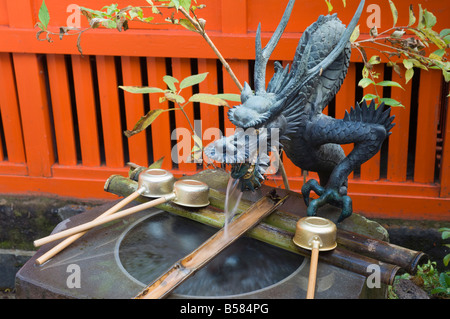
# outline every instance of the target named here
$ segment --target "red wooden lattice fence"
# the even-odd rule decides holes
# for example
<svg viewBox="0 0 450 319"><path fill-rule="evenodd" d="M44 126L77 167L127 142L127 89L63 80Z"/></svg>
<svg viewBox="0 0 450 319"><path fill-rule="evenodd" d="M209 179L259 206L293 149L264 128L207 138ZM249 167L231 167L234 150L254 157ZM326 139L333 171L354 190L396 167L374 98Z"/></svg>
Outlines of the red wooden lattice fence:
<svg viewBox="0 0 450 319"><path fill-rule="evenodd" d="M238 93L236 86L218 62L212 51L199 36L180 27L132 24L130 30L120 33L115 30L98 29L85 33L82 39L83 57L76 50L76 37L54 40L53 44L37 41L35 25L41 0L1 0L0 7L0 192L5 194L26 193L45 193L84 198L117 198L103 191L103 183L112 174L127 174L127 161L145 165L164 156L163 168L172 170L176 175L192 174L201 169L200 165L182 162L175 164L170 160L173 144L172 133L180 135L180 128L188 128L188 123L180 112L163 112L147 132L126 138L122 131L132 128L135 122L150 109L171 107L167 102L160 104L156 95L144 96L125 93L118 89L119 85L147 85L164 87L163 75L170 74L179 79L197 73L209 72L208 78L193 90L208 93ZM354 202L354 209L367 216L450 220L450 114L448 110L448 88L438 70L416 71L416 76L408 84L383 63L377 66L382 79L398 81L405 89L393 88L382 93L402 102L405 108L394 108L396 127L380 152L351 176L349 190ZM257 23L262 22L263 41L269 39L286 5L274 0L261 1L253 0L206 0L207 8L200 13L206 18L208 32L242 83L251 81L254 53L254 40ZM273 60L289 63L302 32L320 14L326 14L326 5L321 1L297 1L292 17L268 67L268 79L273 73ZM344 84L326 112L339 118L366 92L356 86L361 76L362 60L355 52ZM226 117L226 110L207 105L186 108L192 122L202 120L202 134L207 128L220 127L225 134L227 128L233 127ZM64 26L70 13L66 10L72 1L62 0L46 0L51 16L50 27ZM444 29L450 6L440 1L429 1L425 6L438 17L438 30ZM285 158L285 166L292 189L299 190L303 182L302 172ZM348 1L346 9L336 2L335 7L341 20L348 24L358 1ZM371 1L382 9L382 29L392 26L388 4L384 1ZM407 13L410 1L396 0L399 13ZM99 1L85 0L77 4L99 9ZM362 33L369 33L365 23L369 13L365 11L360 21ZM269 178L267 184L283 186L279 175ZM138 5L139 1L117 1L122 8L130 3ZM398 25L407 24L407 17L400 16ZM203 136L205 146L215 137ZM344 146L347 153L352 146ZM312 172L307 178L317 177Z"/></svg>

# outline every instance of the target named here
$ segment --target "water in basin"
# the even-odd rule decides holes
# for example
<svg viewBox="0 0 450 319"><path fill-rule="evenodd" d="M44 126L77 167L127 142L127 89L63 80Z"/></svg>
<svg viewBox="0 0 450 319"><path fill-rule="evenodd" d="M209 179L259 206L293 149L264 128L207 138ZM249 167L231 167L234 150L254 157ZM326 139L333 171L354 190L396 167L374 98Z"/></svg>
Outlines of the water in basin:
<svg viewBox="0 0 450 319"><path fill-rule="evenodd" d="M223 296L241 294L264 288L277 283L293 273L303 263L303 257L269 245L247 237L242 237L219 254L213 260L174 290L175 294L195 296ZM148 285L166 271L176 262L192 252L218 230L202 224L164 212L152 216L138 223L127 232L120 243L119 257L124 269L144 286Z"/></svg>

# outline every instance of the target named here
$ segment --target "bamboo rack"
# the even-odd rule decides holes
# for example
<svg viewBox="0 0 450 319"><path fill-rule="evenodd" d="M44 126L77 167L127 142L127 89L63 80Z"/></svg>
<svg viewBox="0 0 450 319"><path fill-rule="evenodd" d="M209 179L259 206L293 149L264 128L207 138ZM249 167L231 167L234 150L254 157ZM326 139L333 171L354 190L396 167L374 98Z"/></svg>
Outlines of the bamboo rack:
<svg viewBox="0 0 450 319"><path fill-rule="evenodd" d="M338 230L338 247L334 250L320 255L320 261L348 270L361 275L368 276L367 267L372 264L380 266L381 282L391 285L396 275L403 271L413 271L419 262L426 257L423 253L411 250L350 232ZM247 231L245 235L258 240L297 254L309 257L310 251L297 247L292 241L298 216L284 212L280 210L276 210L251 230ZM171 203L165 203L155 207L163 210L213 227L220 228L224 225L223 202L225 194L210 188L210 197L211 205L201 209L189 210ZM137 182L119 175L113 175L106 181L104 190L120 196L126 196L137 188ZM251 202L242 200L238 208L238 214L251 207ZM147 199L140 197L137 201L146 201Z"/></svg>

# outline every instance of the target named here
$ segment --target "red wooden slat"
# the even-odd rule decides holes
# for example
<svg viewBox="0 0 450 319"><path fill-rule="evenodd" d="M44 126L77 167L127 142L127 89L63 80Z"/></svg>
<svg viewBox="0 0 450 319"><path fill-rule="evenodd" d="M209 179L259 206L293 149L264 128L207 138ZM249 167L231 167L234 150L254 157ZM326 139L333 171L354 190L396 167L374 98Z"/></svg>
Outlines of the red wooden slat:
<svg viewBox="0 0 450 319"><path fill-rule="evenodd" d="M131 130L139 119L144 115L144 107L143 96L140 94L135 94L124 92L125 108L127 129ZM147 143L146 134L142 132L142 133L131 136L128 140L130 159L131 162L144 166L148 166ZM140 62L139 58L133 57L121 57L122 64L123 84L125 86L142 86Z"/></svg>
<svg viewBox="0 0 450 319"><path fill-rule="evenodd" d="M430 70L420 74L420 80L418 104L418 119L416 139L416 151L414 173L414 182L430 183L434 182L435 160L436 149L437 129L441 80L440 73L436 70Z"/></svg>
<svg viewBox="0 0 450 319"><path fill-rule="evenodd" d="M172 169L172 165L171 152L172 148L170 143L171 139L170 123L169 112L163 112L158 117L151 125L153 153L153 157L154 161L158 160L164 156L164 160L161 167L168 170ZM166 85L163 80L163 76L167 74L166 70L165 59L149 57L147 58L148 80L149 86L166 89ZM160 94L150 94L150 110L161 109L168 110L168 102L159 103Z"/></svg>
<svg viewBox="0 0 450 319"><path fill-rule="evenodd" d="M178 166L181 171L196 171L196 164L191 162L190 154L194 144L191 135L193 134L192 129L194 125L194 112L193 105L191 102L183 109L187 116L180 110L175 110L176 132L178 159ZM185 78L191 75L190 59L186 59L172 58L172 75L181 82ZM192 87L183 89L182 94L187 101L190 96L192 96ZM180 107L177 104L176 107Z"/></svg>
<svg viewBox="0 0 450 319"><path fill-rule="evenodd" d="M247 60L229 60L228 63L233 71L233 72L243 87L245 81L246 82L249 83L249 68ZM224 93L230 93L241 94L238 88L234 82L231 77L224 68L222 68L223 72L223 87ZM236 127L229 121L227 113L229 109L225 108L224 113L224 125L225 131L228 127L233 129ZM230 107L241 104L236 102L230 102ZM230 135L225 132L224 133L226 135Z"/></svg>
<svg viewBox="0 0 450 319"><path fill-rule="evenodd" d="M387 179L392 181L399 182L406 181L407 167L408 146L410 113L411 94L412 86L412 81L405 85L404 77L401 78L397 73L393 72L392 75L392 80L401 84L405 90L400 90L396 89L391 91L391 97L396 100L401 102L405 107L391 107L391 115L395 115L395 119L394 121L395 125L391 131L392 133L389 138L388 160L387 173Z"/></svg>
<svg viewBox="0 0 450 319"><path fill-rule="evenodd" d="M222 28L222 32L224 33L245 34L247 31L247 0L235 0L231 1L227 0L221 0ZM232 23L229 22L232 21Z"/></svg>
<svg viewBox="0 0 450 319"><path fill-rule="evenodd" d="M100 166L100 153L98 135L97 119L95 107L95 101L92 80L91 68L88 55L83 57L76 55L72 55L72 62L76 102L81 150L82 164L86 166Z"/></svg>
<svg viewBox="0 0 450 319"><path fill-rule="evenodd" d="M20 110L23 127L23 131L29 174L32 176L51 176L51 166L54 162L54 151L46 90L43 65L39 57L34 54L23 54L15 53L13 56Z"/></svg>
<svg viewBox="0 0 450 319"><path fill-rule="evenodd" d="M72 112L71 107L69 86L67 76L67 70L64 57L63 55L47 55L47 61L51 96L56 139L58 155L58 162L63 165L76 165L77 161Z"/></svg>
<svg viewBox="0 0 450 319"><path fill-rule="evenodd" d="M441 172L440 180L441 184L440 197L450 197L450 116L449 103L447 100L447 104L445 122L443 129L443 152L442 159L440 164Z"/></svg>
<svg viewBox="0 0 450 319"><path fill-rule="evenodd" d="M25 155L24 144L22 130L22 126L19 109L14 73L11 56L7 53L0 53L0 107L7 151L8 153L8 161L16 163L25 163L26 160Z"/></svg>
<svg viewBox="0 0 450 319"><path fill-rule="evenodd" d="M6 0L6 8L8 13L9 21L9 26L13 28L33 28L36 22L36 17L34 9L35 7L34 1L28 0Z"/></svg>
<svg viewBox="0 0 450 319"><path fill-rule="evenodd" d="M118 97L118 92L117 81L114 58L109 56L98 56L96 60L97 62L97 69L99 93L104 141L106 165L110 167L121 167L124 165L123 152L123 144L122 137L123 135L121 127L120 112Z"/></svg>
<svg viewBox="0 0 450 319"><path fill-rule="evenodd" d="M380 176L380 152L379 152L373 156L373 157L363 164L361 165L360 178L364 180L370 180L368 181L378 180ZM379 73L379 77L374 81L379 82L384 79L384 64L379 64L374 66L373 71ZM369 93L376 94L376 92L373 85L372 85L363 90L365 95ZM377 88L378 96L383 97L382 87L378 86Z"/></svg>
<svg viewBox="0 0 450 319"><path fill-rule="evenodd" d="M203 147L206 147L210 143L220 138L219 115L219 107L217 106L200 103L201 130ZM203 82L199 84L199 92L201 93L218 94L217 71L217 67L216 60L210 59L198 59L198 74L208 72L207 78Z"/></svg>

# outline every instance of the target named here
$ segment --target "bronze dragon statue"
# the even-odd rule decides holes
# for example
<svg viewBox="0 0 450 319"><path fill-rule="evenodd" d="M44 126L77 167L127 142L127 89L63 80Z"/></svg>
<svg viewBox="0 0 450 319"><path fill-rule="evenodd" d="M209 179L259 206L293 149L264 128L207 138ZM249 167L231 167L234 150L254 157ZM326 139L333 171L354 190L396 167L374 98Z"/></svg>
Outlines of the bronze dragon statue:
<svg viewBox="0 0 450 319"><path fill-rule="evenodd" d="M228 113L229 120L237 127L235 135L222 138L205 147L205 154L211 159L219 162L232 164L231 177L240 180L242 190L253 190L260 186L269 162L267 153L259 150L261 143L256 142L262 137L269 143L267 149L274 147L281 147L292 162L303 170L317 172L321 183L313 179L304 184L301 191L307 208L307 216L316 215L318 208L328 203L341 208L340 222L352 214L352 200L347 194L348 176L353 170L372 157L379 151L385 138L391 134L394 116L390 117L390 109L381 104L377 108L373 102L367 105L365 101L351 109L350 113L346 112L344 119L336 119L321 113L337 93L346 76L351 54L351 44L349 40L364 7L364 0L361 1L353 18L346 29L336 14L322 16L305 30L298 44L291 67L283 67L279 62L275 62L275 72L266 89L265 83L266 65L288 22L295 0L290 0L276 30L265 47L261 47L261 30L259 25L256 36L256 51L254 75L254 93L246 82L241 93L242 104L231 109ZM346 157L340 144L354 143L354 147L350 154ZM318 194L319 198L310 201L311 190ZM252 142L252 135L259 138ZM278 134L272 134L276 129Z"/></svg>

